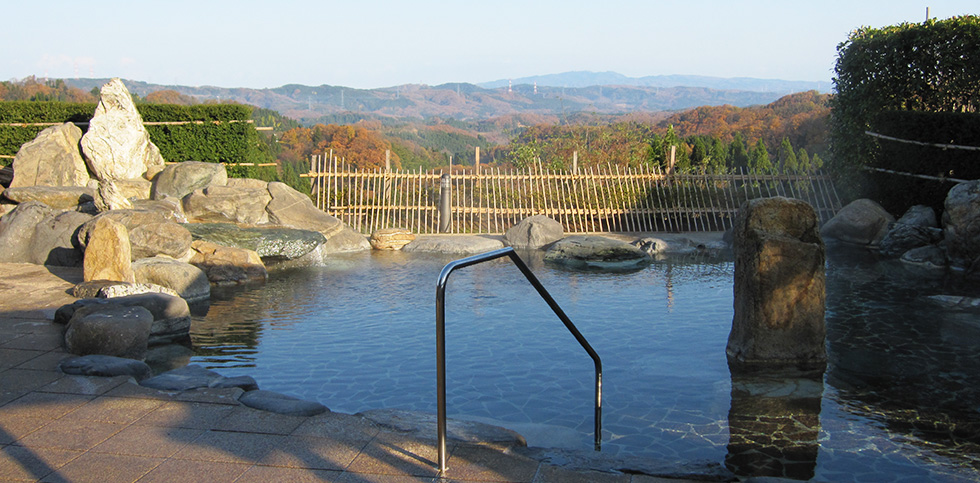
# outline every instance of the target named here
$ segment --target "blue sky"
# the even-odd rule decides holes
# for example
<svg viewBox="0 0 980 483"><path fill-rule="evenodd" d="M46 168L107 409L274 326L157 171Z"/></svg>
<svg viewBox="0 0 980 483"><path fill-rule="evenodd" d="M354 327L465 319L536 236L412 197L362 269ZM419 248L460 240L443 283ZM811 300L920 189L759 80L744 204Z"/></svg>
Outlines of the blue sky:
<svg viewBox="0 0 980 483"><path fill-rule="evenodd" d="M119 77L163 84L265 88L292 83L372 88L414 83L479 82L580 70L617 72L634 77L674 74L830 81L838 45L855 28L866 25L876 27L925 20L927 5L935 18L980 13L978 0L919 1L777 1L757 0L735 1L506 0L492 1L316 1L264 0L74 1L50 0L41 4L19 0L1 0L5 21L0 52L0 80L10 80L32 75L43 77Z"/></svg>

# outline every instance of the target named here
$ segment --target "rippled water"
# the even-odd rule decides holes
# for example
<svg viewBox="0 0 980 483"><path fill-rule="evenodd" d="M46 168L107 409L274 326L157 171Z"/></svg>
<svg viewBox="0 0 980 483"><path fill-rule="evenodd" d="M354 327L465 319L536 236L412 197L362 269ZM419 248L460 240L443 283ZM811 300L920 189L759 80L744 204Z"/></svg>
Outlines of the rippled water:
<svg viewBox="0 0 980 483"><path fill-rule="evenodd" d="M831 481L974 481L980 478L980 315L938 308L922 300L924 294L979 294L976 286L920 277L861 253L829 256L827 312L829 366L824 376L811 379L790 375L732 378L725 360L725 347L732 320L732 266L731 260L670 258L633 273L585 273L555 269L530 256L531 268L603 359L603 452L682 461L709 461L728 466L739 474L766 474ZM263 285L214 292L209 314L195 320L192 336L197 362L227 375L253 375L262 388L319 401L336 411L351 413L374 408L401 408L435 412L435 284L440 271L450 258L393 252L368 252L335 257L330 266L280 272ZM521 432L535 445L591 449L593 380L591 360L509 261L500 260L455 271L450 281L447 299L448 412L450 416L493 421Z"/></svg>

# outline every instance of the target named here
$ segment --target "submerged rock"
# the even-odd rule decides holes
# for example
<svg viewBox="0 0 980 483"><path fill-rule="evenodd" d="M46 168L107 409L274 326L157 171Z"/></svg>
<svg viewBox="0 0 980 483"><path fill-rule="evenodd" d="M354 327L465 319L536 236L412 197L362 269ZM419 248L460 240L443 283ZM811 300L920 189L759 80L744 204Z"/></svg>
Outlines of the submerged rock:
<svg viewBox="0 0 980 483"><path fill-rule="evenodd" d="M258 228L241 228L236 225L227 223L197 223L185 225L195 240L209 241L218 245L247 249L254 251L263 259L281 260L290 260L299 258L326 242L326 238L322 234L315 231L280 227Z"/></svg>
<svg viewBox="0 0 980 483"><path fill-rule="evenodd" d="M556 242L545 253L544 261L576 269L611 270L631 270L641 268L651 262L651 258L644 250L625 242L599 236L570 236Z"/></svg>
<svg viewBox="0 0 980 483"><path fill-rule="evenodd" d="M402 247L403 252L426 253L433 253L468 256L483 253L494 250L504 248L504 244L499 240L493 238L478 236L433 235L420 237Z"/></svg>

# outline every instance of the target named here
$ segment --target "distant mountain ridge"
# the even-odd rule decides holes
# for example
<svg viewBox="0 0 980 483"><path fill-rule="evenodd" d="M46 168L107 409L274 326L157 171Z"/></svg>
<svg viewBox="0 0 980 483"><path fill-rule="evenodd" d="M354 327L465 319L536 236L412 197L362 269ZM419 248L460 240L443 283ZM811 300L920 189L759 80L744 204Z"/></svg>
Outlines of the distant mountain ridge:
<svg viewBox="0 0 980 483"><path fill-rule="evenodd" d="M324 119L401 119L454 118L460 120L479 120L517 114L538 114L565 117L578 113L611 114L676 111L707 105L730 105L741 107L770 103L788 93L821 89L818 83L799 83L753 79L726 79L692 76L654 76L635 79L615 73L573 72L569 73L491 82L483 85L452 83L435 86L413 84L374 89L360 89L329 85L311 86L290 84L275 88L230 88L211 86L162 85L133 80L123 80L130 91L140 96L162 90L173 90L202 101L232 101L274 110L308 125ZM67 84L87 91L104 85L109 79L83 79L64 79ZM703 85L687 86L666 86L686 80ZM705 86L743 85L742 89ZM767 85L773 89L762 90Z"/></svg>
<svg viewBox="0 0 980 483"><path fill-rule="evenodd" d="M660 75L635 78L614 72L571 71L565 73L534 76L511 79L502 79L476 84L489 89L521 84L557 87L624 86L658 87L662 88L681 87L698 87L723 90L735 90L778 93L785 94L813 90L823 93L829 93L832 89L832 83L828 81L795 81L741 77L731 78L691 75Z"/></svg>

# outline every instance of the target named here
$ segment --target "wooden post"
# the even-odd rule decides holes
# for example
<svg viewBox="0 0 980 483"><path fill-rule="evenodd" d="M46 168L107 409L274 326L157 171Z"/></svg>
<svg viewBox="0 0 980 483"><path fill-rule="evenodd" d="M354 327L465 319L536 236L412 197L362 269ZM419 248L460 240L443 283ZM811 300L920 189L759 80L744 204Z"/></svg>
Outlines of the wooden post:
<svg viewBox="0 0 980 483"><path fill-rule="evenodd" d="M479 175L480 173L480 147L478 146L476 147L475 148L475 174Z"/></svg>
<svg viewBox="0 0 980 483"><path fill-rule="evenodd" d="M577 150L573 152L573 159L572 170L572 174L577 175L578 173L578 154Z"/></svg>
<svg viewBox="0 0 980 483"><path fill-rule="evenodd" d="M674 173L674 169L676 160L676 146L672 145L670 148L670 154L668 167L667 172L668 175L672 175Z"/></svg>

